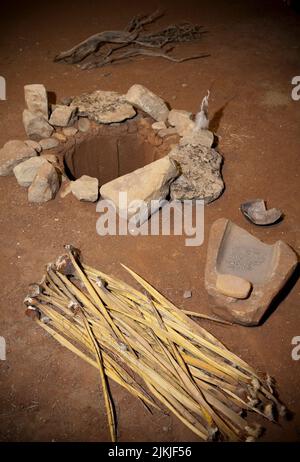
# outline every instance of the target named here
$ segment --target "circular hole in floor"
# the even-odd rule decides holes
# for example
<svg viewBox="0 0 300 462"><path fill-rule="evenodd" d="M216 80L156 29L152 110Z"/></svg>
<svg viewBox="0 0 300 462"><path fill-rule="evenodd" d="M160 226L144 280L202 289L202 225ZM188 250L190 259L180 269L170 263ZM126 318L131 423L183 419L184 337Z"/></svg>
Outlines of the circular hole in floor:
<svg viewBox="0 0 300 462"><path fill-rule="evenodd" d="M152 120L140 118L137 120L128 121L120 124L96 126L90 133L77 137L74 145L65 152L64 157L64 165L67 176L72 180L79 178L83 175L87 175L98 179L100 186L120 176L124 175L144 166L166 155L168 151L168 143L163 141L153 130L151 127Z"/></svg>

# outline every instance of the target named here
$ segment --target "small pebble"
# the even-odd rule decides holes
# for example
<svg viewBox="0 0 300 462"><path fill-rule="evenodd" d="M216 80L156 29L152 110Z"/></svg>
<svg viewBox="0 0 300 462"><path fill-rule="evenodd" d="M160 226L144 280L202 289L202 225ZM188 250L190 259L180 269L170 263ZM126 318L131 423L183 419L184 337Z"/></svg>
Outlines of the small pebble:
<svg viewBox="0 0 300 462"><path fill-rule="evenodd" d="M186 290L183 295L183 298L186 299L191 298L192 296L192 291L190 290Z"/></svg>
<svg viewBox="0 0 300 462"><path fill-rule="evenodd" d="M91 124L89 120L90 119L84 118L79 118L78 123L78 127L79 131L83 132L87 132L90 128Z"/></svg>
<svg viewBox="0 0 300 462"><path fill-rule="evenodd" d="M170 127L168 128L159 130L158 133L158 135L162 138L164 138L168 136L175 135L177 134L177 132L176 128Z"/></svg>
<svg viewBox="0 0 300 462"><path fill-rule="evenodd" d="M167 127L165 123L166 122L160 121L158 122L154 122L152 125L152 129L155 130L163 130L167 128Z"/></svg>
<svg viewBox="0 0 300 462"><path fill-rule="evenodd" d="M60 196L62 199L68 195L72 190L71 186L71 182L67 182L69 183L65 183L65 185L61 188L60 195Z"/></svg>
<svg viewBox="0 0 300 462"><path fill-rule="evenodd" d="M66 97L64 98L60 101L61 106L62 105L64 105L69 106L71 103L73 99L73 97Z"/></svg>
<svg viewBox="0 0 300 462"><path fill-rule="evenodd" d="M66 142L67 139L65 135L61 133L54 133L52 137L56 139L61 142Z"/></svg>
<svg viewBox="0 0 300 462"><path fill-rule="evenodd" d="M78 129L74 127L67 127L63 129L63 134L68 137L74 136L78 131Z"/></svg>
<svg viewBox="0 0 300 462"><path fill-rule="evenodd" d="M228 274L218 274L216 282L216 290L226 296L238 299L243 299L247 298L251 290L252 286L250 282L240 277L234 275Z"/></svg>
<svg viewBox="0 0 300 462"><path fill-rule="evenodd" d="M53 138L45 138L47 139L42 139L39 143L43 150L46 150L51 149L58 146L59 145L59 141L57 139Z"/></svg>

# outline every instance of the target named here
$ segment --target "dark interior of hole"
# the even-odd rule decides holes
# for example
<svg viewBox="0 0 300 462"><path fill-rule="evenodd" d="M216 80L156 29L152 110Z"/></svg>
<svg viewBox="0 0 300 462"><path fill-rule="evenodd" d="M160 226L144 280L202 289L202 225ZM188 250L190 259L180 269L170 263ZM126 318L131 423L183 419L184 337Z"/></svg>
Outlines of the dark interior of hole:
<svg viewBox="0 0 300 462"><path fill-rule="evenodd" d="M100 185L140 168L154 161L155 160L154 147L141 136L137 133L125 133L121 134L112 133L104 134L99 134L84 140L75 146L65 154L64 159L66 174L73 180L85 175L98 178Z"/></svg>

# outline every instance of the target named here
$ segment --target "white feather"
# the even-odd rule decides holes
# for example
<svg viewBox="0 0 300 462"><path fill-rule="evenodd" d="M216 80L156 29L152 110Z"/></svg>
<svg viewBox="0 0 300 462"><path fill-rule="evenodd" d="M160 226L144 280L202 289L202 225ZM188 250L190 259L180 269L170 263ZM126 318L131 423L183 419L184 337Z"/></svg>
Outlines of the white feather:
<svg viewBox="0 0 300 462"><path fill-rule="evenodd" d="M210 93L209 89L207 93L207 94L203 99L201 104L200 111L196 114L195 121L195 127L194 129L195 131L208 129L209 124L208 111L208 105Z"/></svg>

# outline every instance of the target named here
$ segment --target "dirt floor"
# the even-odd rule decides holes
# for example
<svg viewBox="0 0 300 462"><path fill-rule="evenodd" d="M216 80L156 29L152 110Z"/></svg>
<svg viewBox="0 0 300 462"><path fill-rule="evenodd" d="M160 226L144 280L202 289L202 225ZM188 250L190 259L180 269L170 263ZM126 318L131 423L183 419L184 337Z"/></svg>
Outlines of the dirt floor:
<svg viewBox="0 0 300 462"><path fill-rule="evenodd" d="M186 19L203 24L208 32L199 44L179 46L175 52L180 56L202 52L211 53L209 58L177 64L154 58L147 58L91 71L81 71L75 66L52 63L56 53L101 30L123 28L133 14L155 10L157 2L103 2L87 0L83 2L61 0L57 2L25 2L21 5L11 1L6 9L1 6L0 31L0 72L7 80L7 101L0 101L0 145L11 139L26 139L20 116L24 107L23 86L29 83L42 83L59 98L97 89L125 92L133 83L141 83L164 98L174 108L196 111L206 90L211 89L211 128L219 134L221 152L224 156L223 176L226 184L224 195L205 208L205 241L201 247L185 247L183 237L99 237L96 233L96 204L79 203L71 194L40 206L28 204L26 190L19 187L13 177L0 178L1 227L0 244L1 291L0 314L0 333L7 341L7 361L0 361L0 441L105 441L109 439L103 405L100 399L97 372L59 345L24 315L23 301L29 283L40 279L45 264L61 253L63 244L72 243L81 249L86 262L131 282L120 266L121 261L141 274L180 307L209 313L208 296L204 288L204 269L209 229L213 221L220 217L229 218L269 244L282 238L299 253L299 201L297 193L299 185L300 103L291 100L291 78L300 74L300 16L285 8L282 1L192 1L177 2L166 0L159 2L166 11L158 26ZM281 301L262 325L254 328L222 326L209 322L202 323L229 347L261 372L267 371L275 377L280 398L294 414L291 420L266 426L265 441L300 441L300 363L291 359L292 337L300 335L299 283L295 277ZM195 441L196 437L172 416L154 411L152 416L127 392L113 383L112 387L118 412L120 441ZM283 222L270 228L259 228L247 222L238 209L242 202L258 196L286 213ZM192 299L183 300L183 291L192 289Z"/></svg>

